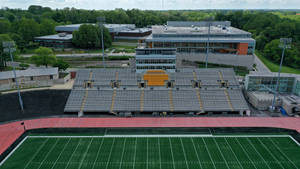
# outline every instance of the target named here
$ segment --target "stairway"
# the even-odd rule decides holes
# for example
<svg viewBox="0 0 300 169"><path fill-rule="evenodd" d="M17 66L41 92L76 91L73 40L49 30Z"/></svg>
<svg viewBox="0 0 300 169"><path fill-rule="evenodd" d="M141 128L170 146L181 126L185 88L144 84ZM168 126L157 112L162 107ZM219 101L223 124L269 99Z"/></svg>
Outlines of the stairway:
<svg viewBox="0 0 300 169"><path fill-rule="evenodd" d="M170 89L169 92L169 99L170 109L172 113L174 110L173 98L172 89Z"/></svg>
<svg viewBox="0 0 300 169"><path fill-rule="evenodd" d="M85 106L88 95L88 93L89 87L86 87L85 93L83 99L83 101L82 101L80 109L79 114L82 114L79 116L83 115L83 110ZM91 70L90 72L88 81L91 81L93 73Z"/></svg>
<svg viewBox="0 0 300 169"><path fill-rule="evenodd" d="M142 89L140 97L140 112L143 112L144 110L144 89Z"/></svg>

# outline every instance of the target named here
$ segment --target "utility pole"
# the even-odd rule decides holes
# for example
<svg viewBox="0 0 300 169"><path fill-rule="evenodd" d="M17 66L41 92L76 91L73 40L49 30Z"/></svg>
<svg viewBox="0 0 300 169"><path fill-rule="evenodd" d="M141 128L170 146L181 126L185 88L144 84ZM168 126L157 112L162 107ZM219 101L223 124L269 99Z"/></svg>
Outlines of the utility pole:
<svg viewBox="0 0 300 169"><path fill-rule="evenodd" d="M210 34L211 24L211 20L209 20L208 23L208 39L207 43L206 56L205 67L207 70L208 66L208 58L209 52Z"/></svg>
<svg viewBox="0 0 300 169"><path fill-rule="evenodd" d="M105 63L104 54L105 56L104 51L104 35L103 37L104 29L105 17L97 17L98 22L99 26L101 29L101 35L102 49L102 55L103 67L106 68Z"/></svg>
<svg viewBox="0 0 300 169"><path fill-rule="evenodd" d="M18 93L18 95L20 107L22 111L23 113L24 111L24 110L22 98L20 93L20 89L18 81L16 74L15 67L13 63L14 62L12 54L15 50L16 51L14 42L12 41L6 41L8 42L3 42L3 46L4 50L5 53L9 53L12 63L13 70L15 82L17 87Z"/></svg>
<svg viewBox="0 0 300 169"><path fill-rule="evenodd" d="M292 38L281 38L280 41L279 47L283 49L282 52L282 54L280 64L280 68L279 68L277 80L275 89L274 96L272 104L272 111L276 110L275 109L276 98L278 97L279 91L280 75L281 71L284 58L285 50L291 48L291 46Z"/></svg>

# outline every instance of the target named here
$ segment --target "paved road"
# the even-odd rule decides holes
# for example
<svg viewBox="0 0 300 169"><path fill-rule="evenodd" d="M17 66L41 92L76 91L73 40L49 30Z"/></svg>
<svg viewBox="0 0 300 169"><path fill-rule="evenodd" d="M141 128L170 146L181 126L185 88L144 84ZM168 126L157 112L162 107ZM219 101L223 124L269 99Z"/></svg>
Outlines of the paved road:
<svg viewBox="0 0 300 169"><path fill-rule="evenodd" d="M87 53L83 54L56 54L56 57L95 57L100 56L98 57L102 56L102 53ZM110 56L135 56L135 53L111 53L109 54L105 54L105 56L109 55ZM25 55L20 55L23 57L30 57L34 54L27 54Z"/></svg>
<svg viewBox="0 0 300 169"><path fill-rule="evenodd" d="M257 71L260 72L271 72L265 64L254 54L255 58L254 63L255 61Z"/></svg>

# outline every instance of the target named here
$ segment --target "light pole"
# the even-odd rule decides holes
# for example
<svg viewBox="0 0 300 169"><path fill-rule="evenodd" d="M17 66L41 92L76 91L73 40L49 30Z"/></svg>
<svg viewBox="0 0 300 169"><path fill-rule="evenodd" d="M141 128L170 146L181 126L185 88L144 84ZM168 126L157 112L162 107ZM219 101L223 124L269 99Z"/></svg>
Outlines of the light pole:
<svg viewBox="0 0 300 169"><path fill-rule="evenodd" d="M18 95L20 107L23 113L24 110L22 98L20 92L20 90L18 80L16 74L15 67L13 63L14 62L12 54L15 50L16 51L14 42L13 41L9 41L7 42L3 42L3 45L2 43L4 50L5 53L9 53L12 63L13 70L15 82L17 87L18 93Z"/></svg>
<svg viewBox="0 0 300 169"><path fill-rule="evenodd" d="M275 89L274 96L272 104L272 111L276 110L275 109L276 97L277 99L279 91L280 75L281 71L284 57L285 51L285 49L291 48L291 46L292 38L281 38L280 41L280 43L279 47L283 49L282 52L281 60L280 62L280 66L279 68L277 80Z"/></svg>
<svg viewBox="0 0 300 169"><path fill-rule="evenodd" d="M211 19L210 19L207 24L208 24L208 37L207 46L206 53L205 66L206 70L208 67L208 59L209 51L210 35L211 23Z"/></svg>
<svg viewBox="0 0 300 169"><path fill-rule="evenodd" d="M99 26L101 29L101 35L102 49L102 56L103 66L105 69L105 65L104 52L104 36L103 35L104 31L104 27L103 29L105 21L105 17L97 17L98 22Z"/></svg>

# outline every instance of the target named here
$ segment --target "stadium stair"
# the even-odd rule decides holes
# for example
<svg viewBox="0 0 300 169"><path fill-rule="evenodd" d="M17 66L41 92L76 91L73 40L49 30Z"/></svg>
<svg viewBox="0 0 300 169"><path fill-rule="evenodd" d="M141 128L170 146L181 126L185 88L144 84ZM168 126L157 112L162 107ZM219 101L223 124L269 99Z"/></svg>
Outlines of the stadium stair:
<svg viewBox="0 0 300 169"><path fill-rule="evenodd" d="M140 96L140 111L143 112L144 110L144 90L143 88Z"/></svg>
<svg viewBox="0 0 300 169"><path fill-rule="evenodd" d="M89 88L87 86L85 92L83 99L80 109L79 114L79 116L82 116L83 114L83 110L85 106L86 101L88 96L88 92ZM91 81L93 73L91 70L89 76L89 81Z"/></svg>
<svg viewBox="0 0 300 169"><path fill-rule="evenodd" d="M172 89L170 89L169 92L169 99L170 109L172 113L174 110L173 98Z"/></svg>
<svg viewBox="0 0 300 169"><path fill-rule="evenodd" d="M197 89L196 87L196 92L198 100L200 106L200 110L203 112L204 112L203 105L201 98L200 92L198 87ZM198 81L197 80L196 72L193 72L194 81Z"/></svg>
<svg viewBox="0 0 300 169"><path fill-rule="evenodd" d="M224 93L226 97L228 104L232 112L233 111L234 111L232 103L230 97L226 88L224 89ZM222 72L219 71L219 76L221 81L224 82L224 78L223 77Z"/></svg>

